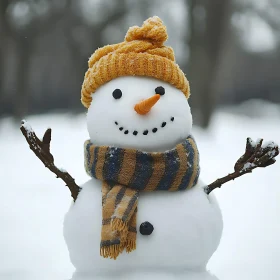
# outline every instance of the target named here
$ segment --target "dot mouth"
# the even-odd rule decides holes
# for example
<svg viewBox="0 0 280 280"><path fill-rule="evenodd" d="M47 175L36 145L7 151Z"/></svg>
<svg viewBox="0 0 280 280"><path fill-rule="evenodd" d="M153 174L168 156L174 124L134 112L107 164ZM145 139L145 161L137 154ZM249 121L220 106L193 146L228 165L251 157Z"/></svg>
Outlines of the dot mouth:
<svg viewBox="0 0 280 280"><path fill-rule="evenodd" d="M174 117L170 117L170 121L169 122L164 121L160 123L160 125L159 126L148 129L144 129L143 131L138 130L134 130L130 131L123 126L117 121L114 122L114 124L118 127L119 131L125 134L126 135L132 134L132 135L136 136L140 134L144 135L145 136L149 134L154 134L161 130L162 129L168 126L168 122L170 124L170 123L174 122L175 118Z"/></svg>

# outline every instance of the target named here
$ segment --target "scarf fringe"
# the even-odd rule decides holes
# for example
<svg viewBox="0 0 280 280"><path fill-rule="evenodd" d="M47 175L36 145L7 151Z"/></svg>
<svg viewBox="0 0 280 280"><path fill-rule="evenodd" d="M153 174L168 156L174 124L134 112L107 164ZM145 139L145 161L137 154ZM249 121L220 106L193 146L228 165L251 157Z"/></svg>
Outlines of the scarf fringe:
<svg viewBox="0 0 280 280"><path fill-rule="evenodd" d="M111 226L113 230L116 230L122 232L127 232L128 230L128 223L118 218L113 218L111 222Z"/></svg>
<svg viewBox="0 0 280 280"><path fill-rule="evenodd" d="M116 259L121 252L123 251L122 246L121 247L118 243L117 245L113 245L101 247L100 250L100 255L105 258L110 258L116 260Z"/></svg>
<svg viewBox="0 0 280 280"><path fill-rule="evenodd" d="M100 255L105 258L110 258L116 260L119 254L123 252L124 249L126 249L126 252L129 253L136 249L136 241L134 240L127 240L126 244L122 244L122 245L119 244L115 245L105 246L100 248Z"/></svg>
<svg viewBox="0 0 280 280"><path fill-rule="evenodd" d="M134 250L136 250L136 240L127 240L126 248L126 252L129 253L133 251Z"/></svg>

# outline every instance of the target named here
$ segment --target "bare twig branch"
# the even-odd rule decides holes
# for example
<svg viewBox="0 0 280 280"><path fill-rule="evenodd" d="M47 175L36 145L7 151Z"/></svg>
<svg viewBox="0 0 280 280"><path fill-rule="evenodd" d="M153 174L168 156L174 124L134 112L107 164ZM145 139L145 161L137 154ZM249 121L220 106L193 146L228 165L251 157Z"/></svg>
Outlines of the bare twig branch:
<svg viewBox="0 0 280 280"><path fill-rule="evenodd" d="M26 121L22 121L20 129L25 138L28 143L30 148L49 170L55 174L57 178L61 178L66 184L70 191L74 201L76 200L81 189L75 182L75 181L69 173L63 170L56 167L54 163L54 158L50 151L51 133L51 129L47 129L43 137L42 141L37 137L35 133L31 127Z"/></svg>
<svg viewBox="0 0 280 280"><path fill-rule="evenodd" d="M229 174L223 177L218 179L212 183L205 187L205 192L208 194L215 189L221 187L225 183L229 181L239 177L245 174L253 172L251 171L258 167L266 167L275 163L276 162L275 157L279 154L279 150L278 146L274 143L270 142L262 146L263 142L263 139L259 139L255 144L250 138L247 138L246 148L245 152L237 161L234 167L235 172Z"/></svg>

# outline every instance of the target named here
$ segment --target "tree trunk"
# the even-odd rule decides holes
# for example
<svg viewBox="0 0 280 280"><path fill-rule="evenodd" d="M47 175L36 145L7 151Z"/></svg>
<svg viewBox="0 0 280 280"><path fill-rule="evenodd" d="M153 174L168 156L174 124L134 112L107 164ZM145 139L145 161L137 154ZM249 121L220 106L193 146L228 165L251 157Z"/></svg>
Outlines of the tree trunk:
<svg viewBox="0 0 280 280"><path fill-rule="evenodd" d="M5 74L4 67L5 67L4 63L5 43L7 40L6 35L8 31L9 30L6 30L5 20L5 16L7 8L9 3L8 0L2 0L0 3L0 36L1 40L0 47L0 105L1 103L0 111L0 115L5 112L4 108L5 96L4 90L5 78Z"/></svg>
<svg viewBox="0 0 280 280"><path fill-rule="evenodd" d="M210 122L211 116L215 107L216 102L215 85L217 71L219 64L220 54L223 46L225 30L228 25L226 20L228 13L230 1L220 0L211 1L195 0L190 0L190 16L191 34L189 42L190 50L189 72L188 77L190 81L192 95L190 101L191 106L193 110L194 118L195 123L205 128L207 128Z"/></svg>
<svg viewBox="0 0 280 280"><path fill-rule="evenodd" d="M83 107L82 106L79 101L80 97L79 97L85 73L87 69L87 63L88 57L84 57L81 53L80 47L76 41L75 43L75 39L70 37L72 35L66 36L66 38L68 43L68 47L73 65L73 75L74 75L73 79L75 79L74 87L71 91L73 94L68 95L68 105L71 109L73 111L79 111L79 109Z"/></svg>
<svg viewBox="0 0 280 280"><path fill-rule="evenodd" d="M4 102L4 96L5 98L4 89L4 70L3 72L4 64L4 57L2 48L0 48L0 105L1 103L0 110L0 117L4 112L4 106L3 108Z"/></svg>
<svg viewBox="0 0 280 280"><path fill-rule="evenodd" d="M21 119L28 113L28 109L29 97L30 96L28 87L29 83L30 66L30 62L32 50L31 51L32 43L31 38L25 38L20 36L16 39L17 53L17 59L15 72L15 76L13 88L14 92L14 100L13 109L16 120Z"/></svg>

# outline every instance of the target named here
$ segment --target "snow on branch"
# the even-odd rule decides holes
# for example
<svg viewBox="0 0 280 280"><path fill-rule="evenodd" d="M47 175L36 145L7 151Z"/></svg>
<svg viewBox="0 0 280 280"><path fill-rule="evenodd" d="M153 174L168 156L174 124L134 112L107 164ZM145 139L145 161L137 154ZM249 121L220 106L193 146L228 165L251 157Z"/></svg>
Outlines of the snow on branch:
<svg viewBox="0 0 280 280"><path fill-rule="evenodd" d="M263 145L263 139L258 139L255 143L251 138L247 138L245 153L238 159L234 167L234 172L227 175L223 177L218 179L212 183L205 187L205 192L208 194L215 189L221 187L225 183L229 181L239 177L245 174L253 172L251 171L258 167L266 167L275 163L276 161L275 157L279 154L279 150L278 145L271 141L267 142Z"/></svg>
<svg viewBox="0 0 280 280"><path fill-rule="evenodd" d="M72 176L66 171L61 168L57 168L54 163L54 158L50 151L51 133L51 128L47 129L43 137L42 141L38 138L29 123L24 120L23 119L20 129L25 138L28 143L30 148L49 170L55 174L57 178L61 178L65 182L71 193L71 195L74 201L76 200L81 189L75 182Z"/></svg>

